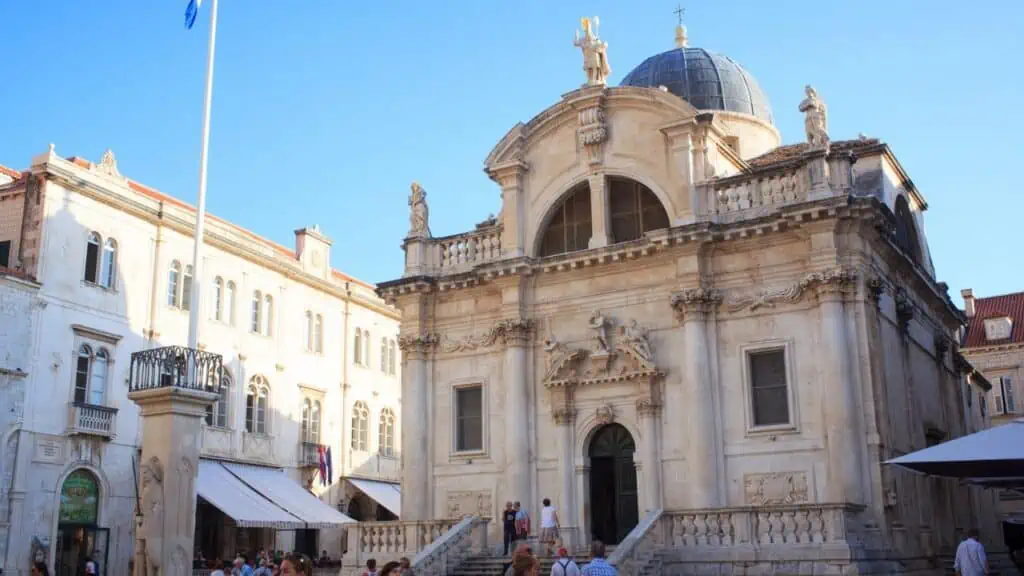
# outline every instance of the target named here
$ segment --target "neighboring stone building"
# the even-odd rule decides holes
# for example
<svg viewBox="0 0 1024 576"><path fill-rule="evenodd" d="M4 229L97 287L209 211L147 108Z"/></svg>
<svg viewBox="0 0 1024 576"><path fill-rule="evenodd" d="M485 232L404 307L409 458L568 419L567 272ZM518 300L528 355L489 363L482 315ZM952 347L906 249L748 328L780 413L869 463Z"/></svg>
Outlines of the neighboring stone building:
<svg viewBox="0 0 1024 576"><path fill-rule="evenodd" d="M1013 293L977 299L970 288L960 292L964 300L968 323L962 339L963 352L985 375L991 383L993 390L987 406L993 425L1000 425L1024 416L1024 399L1019 396L1017 386L1024 382L1024 292ZM1024 522L1024 498L1012 491L1005 491L1000 495L999 510L1004 520L1013 524L1005 526L1008 540L1012 540L1015 547L1024 548L1024 529L1018 525Z"/></svg>
<svg viewBox="0 0 1024 576"><path fill-rule="evenodd" d="M57 156L52 147L22 173L4 169L0 186L0 242L9 266L38 282L35 309L15 299L17 324L7 324L8 296L4 293L0 374L4 396L27 390L16 436L6 423L0 461L5 533L4 574L27 574L30 552L39 546L52 565L72 570L84 553L94 553L106 575L127 574L133 543L140 422L137 405L127 399L130 355L143 349L187 343L195 210L182 202L120 175L112 152L99 163ZM374 287L330 268L331 242L315 227L295 231L295 249L284 248L219 218L207 218L200 347L224 356L225 375L221 398L209 412L202 433L196 548L209 557L262 546L339 554L343 545L341 530L308 530L303 510L241 509L225 493L246 491L239 482L240 464L258 465L257 471L284 469L298 491L309 485L326 505L362 518L395 518L400 464L400 403L397 311L374 294ZM331 449L333 482L325 487L317 473L320 447ZM390 506L391 512L372 499L376 496ZM3 286L21 283L4 276Z"/></svg>
<svg viewBox="0 0 1024 576"><path fill-rule="evenodd" d="M746 570L821 573L941 571L935 557L951 554L966 528L980 524L992 552L998 539L991 494L885 467L883 461L973 431L983 383L955 353L955 335L965 319L936 277L924 231L925 200L889 147L877 139L829 140L824 102L810 86L798 108L806 114L806 142L783 146L767 100L751 74L727 57L687 45L685 29L677 29L677 48L644 60L616 87L604 86L610 52L586 19L581 39L587 83L504 135L485 160L485 170L500 189L501 214L466 233L432 237L424 188L413 184L404 277L380 284L378 292L402 311L404 432L403 513L410 520L473 514L496 518L506 500L519 500L538 518L541 498L550 497L558 507L566 540L620 542L615 559L624 563L642 550L659 550L643 560L669 574L692 573L706 563L742 563Z"/></svg>

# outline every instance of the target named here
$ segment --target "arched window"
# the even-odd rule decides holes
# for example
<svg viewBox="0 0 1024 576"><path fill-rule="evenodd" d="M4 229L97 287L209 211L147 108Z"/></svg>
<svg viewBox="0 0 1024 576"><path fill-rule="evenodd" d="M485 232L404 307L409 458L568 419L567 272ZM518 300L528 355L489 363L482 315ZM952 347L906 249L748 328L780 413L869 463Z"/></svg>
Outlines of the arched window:
<svg viewBox="0 0 1024 576"><path fill-rule="evenodd" d="M104 242L99 279L99 284L106 288L114 288L116 276L116 242L109 238Z"/></svg>
<svg viewBox="0 0 1024 576"><path fill-rule="evenodd" d="M226 314L226 320L231 325L235 325L235 308L236 304L235 300L236 288L233 281L228 281L227 285L226 306L227 307Z"/></svg>
<svg viewBox="0 0 1024 576"><path fill-rule="evenodd" d="M354 337L353 353L354 363L357 364L362 364L362 334L360 328L356 327Z"/></svg>
<svg viewBox="0 0 1024 576"><path fill-rule="evenodd" d="M89 379L92 360L92 349L87 345L83 344L79 348L76 361L74 400L75 403L85 403L87 399L89 383Z"/></svg>
<svg viewBox="0 0 1024 576"><path fill-rule="evenodd" d="M191 292L193 277L193 267L190 265L186 265L185 268L182 284L181 309L188 311L191 307Z"/></svg>
<svg viewBox="0 0 1024 576"><path fill-rule="evenodd" d="M251 325L251 332L256 334L260 333L260 329L262 324L262 304L263 300L261 291L254 291L252 302Z"/></svg>
<svg viewBox="0 0 1024 576"><path fill-rule="evenodd" d="M315 316L314 327L314 347L316 353L323 353L323 322L322 315L318 314Z"/></svg>
<svg viewBox="0 0 1024 576"><path fill-rule="evenodd" d="M921 260L921 253L919 239L913 214L905 196L901 194L897 198L895 204L896 228L896 242L899 247L908 254L914 262L920 264Z"/></svg>
<svg viewBox="0 0 1024 576"><path fill-rule="evenodd" d="M305 324L303 332L303 348L307 351L312 351L313 316L312 312L307 310L305 313Z"/></svg>
<svg viewBox="0 0 1024 576"><path fill-rule="evenodd" d="M93 350L88 344L81 344L78 349L76 356L76 360L73 401L78 404L105 405L105 394L111 359L110 353L104 348Z"/></svg>
<svg viewBox="0 0 1024 576"><path fill-rule="evenodd" d="M88 282L97 283L101 241L99 234L93 232L89 234L87 241L87 249L84 276L84 280Z"/></svg>
<svg viewBox="0 0 1024 576"><path fill-rule="evenodd" d="M397 349L395 340L391 339L389 343L389 353L388 357L389 361L389 375L396 375L396 363Z"/></svg>
<svg viewBox="0 0 1024 576"><path fill-rule="evenodd" d="M89 403L95 405L104 405L109 361L108 353L105 349L100 348L93 359L90 378Z"/></svg>
<svg viewBox="0 0 1024 576"><path fill-rule="evenodd" d="M550 217L540 247L540 257L587 249L592 233L591 200L590 188L586 181L573 188L555 209Z"/></svg>
<svg viewBox="0 0 1024 576"><path fill-rule="evenodd" d="M260 375L256 375L251 379L246 395L246 431L249 433L262 435L267 433L267 420L269 396L269 385L264 377Z"/></svg>
<svg viewBox="0 0 1024 576"><path fill-rule="evenodd" d="M231 383L231 378L225 369L221 379L221 383L218 392L219 396L215 403L207 407L206 412L206 421L207 425L214 426L221 428L227 428L228 412L228 404L230 395Z"/></svg>
<svg viewBox="0 0 1024 576"><path fill-rule="evenodd" d="M321 420L321 404L319 400L313 400L310 415L310 441L315 444L319 443Z"/></svg>
<svg viewBox="0 0 1024 576"><path fill-rule="evenodd" d="M263 328L263 335L268 336L272 336L273 314L273 299L271 295L267 294L264 297L264 304L263 317L264 321Z"/></svg>
<svg viewBox="0 0 1024 576"><path fill-rule="evenodd" d="M354 404L352 418L352 435L351 446L353 450L364 451L368 450L368 409L366 404L362 401L358 401Z"/></svg>
<svg viewBox="0 0 1024 576"><path fill-rule="evenodd" d="M394 414L390 408L384 408L381 413L379 427L379 452L382 456L391 457L395 456L395 419Z"/></svg>
<svg viewBox="0 0 1024 576"><path fill-rule="evenodd" d="M301 413L302 421L301 427L302 435L302 442L307 443L311 443L310 424L311 400L307 398L304 398L302 404L302 415Z"/></svg>
<svg viewBox="0 0 1024 576"><path fill-rule="evenodd" d="M175 260L171 262L168 273L167 302L168 306L177 307L179 303L178 297L179 293L180 283L181 265L179 261Z"/></svg>
<svg viewBox="0 0 1024 576"><path fill-rule="evenodd" d="M609 203L612 242L624 242L642 238L646 232L670 227L667 213L659 200L651 190L642 184L625 178L608 177Z"/></svg>
<svg viewBox="0 0 1024 576"><path fill-rule="evenodd" d="M213 288L211 316L213 320L220 321L224 320L223 311L224 281L219 276L214 279Z"/></svg>
<svg viewBox="0 0 1024 576"><path fill-rule="evenodd" d="M382 337L381 340L380 365L380 369L382 373L387 373L388 365L388 342L386 337Z"/></svg>
<svg viewBox="0 0 1024 576"><path fill-rule="evenodd" d="M370 332L364 329L363 334L364 347L363 352L364 356L363 361L364 366L369 367L371 366L370 361Z"/></svg>

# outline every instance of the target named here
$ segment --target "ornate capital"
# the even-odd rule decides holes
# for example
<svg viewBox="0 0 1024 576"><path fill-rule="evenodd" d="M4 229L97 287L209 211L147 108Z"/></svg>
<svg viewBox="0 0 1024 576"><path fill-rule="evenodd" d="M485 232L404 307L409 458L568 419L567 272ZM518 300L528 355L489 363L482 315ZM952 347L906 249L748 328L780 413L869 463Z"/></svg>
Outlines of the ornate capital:
<svg viewBox="0 0 1024 576"><path fill-rule="evenodd" d="M950 340L945 334L937 333L934 337L935 361L940 364L944 362L946 354L950 348Z"/></svg>
<svg viewBox="0 0 1024 576"><path fill-rule="evenodd" d="M905 289L899 286L894 292L893 296L897 320L902 331L906 332L910 322L913 318L914 314L914 307Z"/></svg>
<svg viewBox="0 0 1024 576"><path fill-rule="evenodd" d="M659 413L662 407L662 404L653 399L649 398L641 398L636 401L636 406L637 414L641 417L652 417Z"/></svg>
<svg viewBox="0 0 1024 576"><path fill-rule="evenodd" d="M873 276L867 280L866 285L868 292L874 303L877 306L885 288L885 284L882 279L876 276Z"/></svg>
<svg viewBox="0 0 1024 576"><path fill-rule="evenodd" d="M571 407L563 407L552 410L552 415L556 425L571 425L575 422L577 414L577 410Z"/></svg>
<svg viewBox="0 0 1024 576"><path fill-rule="evenodd" d="M535 325L533 319L516 319L512 320L504 320L499 323L498 328L502 334L506 346L514 346L521 347L526 346L534 333Z"/></svg>
<svg viewBox="0 0 1024 576"><path fill-rule="evenodd" d="M722 301L722 293L716 289L699 287L682 290L671 295L670 302L677 318L682 321L688 318L698 319L716 308Z"/></svg>
<svg viewBox="0 0 1024 576"><path fill-rule="evenodd" d="M427 333L418 335L403 335L399 337L399 347L403 354L403 359L423 359L436 347L438 340L436 334Z"/></svg>
<svg viewBox="0 0 1024 576"><path fill-rule="evenodd" d="M857 279L857 270L842 266L811 273L805 277L804 284L815 288L819 296L833 296L841 298L855 291Z"/></svg>

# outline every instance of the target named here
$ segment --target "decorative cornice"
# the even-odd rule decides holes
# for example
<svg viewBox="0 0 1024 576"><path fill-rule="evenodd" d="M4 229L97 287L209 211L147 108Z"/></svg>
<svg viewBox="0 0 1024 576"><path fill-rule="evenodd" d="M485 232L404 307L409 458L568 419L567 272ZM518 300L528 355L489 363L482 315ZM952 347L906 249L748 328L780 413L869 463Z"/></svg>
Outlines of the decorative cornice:
<svg viewBox="0 0 1024 576"><path fill-rule="evenodd" d="M563 408L558 408L552 411L552 416L557 426L558 425L570 425L575 422L577 414L577 410L570 407L561 407Z"/></svg>
<svg viewBox="0 0 1024 576"><path fill-rule="evenodd" d="M715 309L722 301L722 294L720 290L704 287L686 289L672 294L670 298L670 304L674 311L677 318L682 321L687 317L696 314L705 314Z"/></svg>
<svg viewBox="0 0 1024 576"><path fill-rule="evenodd" d="M73 331L76 335L105 342L112 345L116 345L123 337L121 335L108 332L78 324L72 324L71 327Z"/></svg>

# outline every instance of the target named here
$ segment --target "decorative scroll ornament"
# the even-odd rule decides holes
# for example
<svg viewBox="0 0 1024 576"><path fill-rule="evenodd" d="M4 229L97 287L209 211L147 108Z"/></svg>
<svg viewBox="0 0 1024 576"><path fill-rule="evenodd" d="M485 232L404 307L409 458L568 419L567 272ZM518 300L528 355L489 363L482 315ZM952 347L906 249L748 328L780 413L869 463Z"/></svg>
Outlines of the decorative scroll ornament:
<svg viewBox="0 0 1024 576"><path fill-rule="evenodd" d="M754 311L763 307L771 308L780 303L796 303L804 296L809 289L828 287L843 290L852 286L855 282L857 277L855 271L842 267L809 273L797 282L789 286L776 288L769 288L748 292L734 292L730 291L725 299L725 306L729 311L734 312L743 310Z"/></svg>
<svg viewBox="0 0 1024 576"><path fill-rule="evenodd" d="M579 125L578 132L579 147L585 153L587 162L590 166L602 164L604 143L608 138L608 129L605 120L603 95L592 99L587 101L587 105L578 112L578 121Z"/></svg>
<svg viewBox="0 0 1024 576"><path fill-rule="evenodd" d="M636 401L636 406L637 414L641 416L651 416L657 414L661 408L661 404L654 399L650 398L641 398Z"/></svg>
<svg viewBox="0 0 1024 576"><path fill-rule="evenodd" d="M426 191L416 182L411 183L411 190L408 202L410 209L410 228L407 238L429 238L431 235L429 228L429 210L426 199Z"/></svg>
<svg viewBox="0 0 1024 576"><path fill-rule="evenodd" d="M441 350L448 353L478 350L491 347L500 342L506 345L525 345L534 331L535 324L532 319L505 319L497 322L481 335L472 335L459 339L451 339L446 336L441 343Z"/></svg>
<svg viewBox="0 0 1024 576"><path fill-rule="evenodd" d="M902 287L898 287L894 292L893 297L897 319L902 331L906 332L909 326L909 322L914 318L914 307L906 290Z"/></svg>

